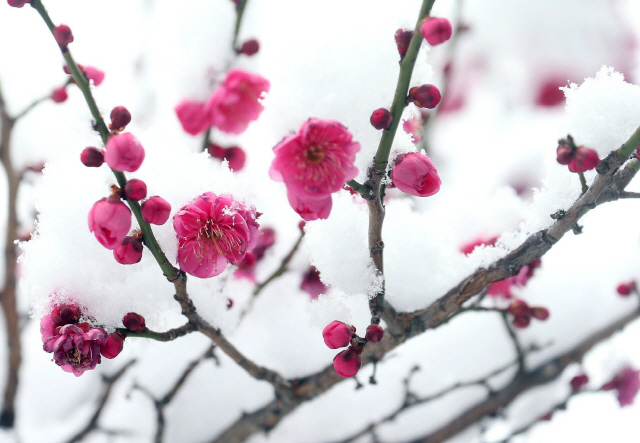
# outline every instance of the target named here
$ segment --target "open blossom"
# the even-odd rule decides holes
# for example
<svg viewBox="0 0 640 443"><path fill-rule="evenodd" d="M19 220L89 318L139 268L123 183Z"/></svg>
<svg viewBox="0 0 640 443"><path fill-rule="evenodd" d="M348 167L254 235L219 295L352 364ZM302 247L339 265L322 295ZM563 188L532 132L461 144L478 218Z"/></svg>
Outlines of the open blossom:
<svg viewBox="0 0 640 443"><path fill-rule="evenodd" d="M256 220L257 216L254 208L248 208L229 195L217 196L210 191L198 197L195 201L181 208L173 218L173 224L178 240L178 263L182 270L196 277L207 278L220 274L225 268L227 263L238 264L245 256L246 252L250 250L256 245L259 225Z"/></svg>
<svg viewBox="0 0 640 443"><path fill-rule="evenodd" d="M205 104L206 103L186 100L182 100L174 109L184 131L192 135L196 135L205 131L211 127L209 116L205 109Z"/></svg>
<svg viewBox="0 0 640 443"><path fill-rule="evenodd" d="M287 188L287 195L291 206L305 221L328 218L332 205L331 194L340 190L345 182L355 178L358 172L354 165L355 155L360 149L360 144L352 140L352 134L342 125L336 121L313 118L303 124L297 134L285 137L274 149L276 156L270 168L271 179L284 182Z"/></svg>
<svg viewBox="0 0 640 443"><path fill-rule="evenodd" d="M635 370L631 367L627 366L609 382L602 386L602 390L617 390L617 395L618 401L621 407L632 405L637 394L640 390L640 370Z"/></svg>
<svg viewBox="0 0 640 443"><path fill-rule="evenodd" d="M264 108L259 100L264 93L268 92L270 85L263 77L240 70L230 70L223 84L215 90L205 105L209 120L212 125L225 132L239 134L246 130L250 122L257 119Z"/></svg>
<svg viewBox="0 0 640 443"><path fill-rule="evenodd" d="M108 249L112 250L119 246L130 230L131 224L131 212L129 208L117 198L103 198L94 204L89 212L88 219L89 230L93 232L99 242Z"/></svg>
<svg viewBox="0 0 640 443"><path fill-rule="evenodd" d="M94 369L101 361L101 346L105 345L109 335L101 328L92 328L87 322L76 324L67 324L54 330L54 334L48 337L43 336L44 343L43 348L46 352L53 353L53 357L56 364L60 366L64 371L73 373L77 376L83 375L84 371ZM42 321L45 322L45 318L51 316L45 316Z"/></svg>

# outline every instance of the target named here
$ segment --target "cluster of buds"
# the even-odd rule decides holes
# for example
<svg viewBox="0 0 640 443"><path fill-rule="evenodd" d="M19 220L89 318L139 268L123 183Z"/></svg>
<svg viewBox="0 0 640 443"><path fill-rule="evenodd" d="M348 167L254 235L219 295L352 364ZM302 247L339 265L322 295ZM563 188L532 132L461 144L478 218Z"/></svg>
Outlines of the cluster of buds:
<svg viewBox="0 0 640 443"><path fill-rule="evenodd" d="M128 236L131 226L131 210L121 201L124 199L135 202L145 199L147 195L147 186L142 180L132 179L127 182L123 190L113 185L111 195L96 202L90 210L88 218L89 229L103 246L113 251L116 262L123 264L134 264L141 260L143 248L143 239L140 230ZM105 162L113 171L126 172L136 172L145 158L145 150L139 141L130 133L121 133L131 121L131 115L125 107L119 106L111 111L110 135L104 151L94 147L88 147L83 150L80 157L83 164L88 167L99 167ZM171 211L171 205L164 199L158 196L152 196L142 202L141 207L142 218L150 224L162 225L168 221Z"/></svg>
<svg viewBox="0 0 640 443"><path fill-rule="evenodd" d="M559 144L557 150L557 161L562 165L567 165L570 171L576 173L581 173L596 168L600 161L597 152L592 149L576 145L572 137L569 134L566 139L559 140Z"/></svg>
<svg viewBox="0 0 640 443"><path fill-rule="evenodd" d="M324 342L330 349L337 349L348 346L348 348L338 353L335 357L333 361L334 368L341 377L347 378L355 376L362 365L361 356L367 342L377 343L381 341L384 335L384 330L379 324L372 324L367 327L364 339L356 335L356 328L339 321L333 321L323 329L323 334Z"/></svg>
<svg viewBox="0 0 640 443"><path fill-rule="evenodd" d="M542 321L546 320L550 314L548 309L543 307L530 307L524 300L514 300L505 311L514 316L513 317L512 323L515 328L525 328L529 326L532 317Z"/></svg>
<svg viewBox="0 0 640 443"><path fill-rule="evenodd" d="M635 281L629 281L631 282L623 283L619 284L616 289L618 294L624 297L626 297L633 293L639 294L638 293L637 285Z"/></svg>
<svg viewBox="0 0 640 443"><path fill-rule="evenodd" d="M225 148L216 144L210 143L207 149L208 152L211 157L227 161L230 169L235 172L240 171L244 166L246 158L246 153L242 148L235 146Z"/></svg>

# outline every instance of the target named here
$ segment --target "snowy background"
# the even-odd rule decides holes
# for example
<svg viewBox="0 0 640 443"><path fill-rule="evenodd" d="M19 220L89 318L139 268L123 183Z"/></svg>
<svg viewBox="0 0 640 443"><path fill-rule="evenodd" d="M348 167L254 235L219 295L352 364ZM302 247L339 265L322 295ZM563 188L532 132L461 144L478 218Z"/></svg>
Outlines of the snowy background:
<svg viewBox="0 0 640 443"><path fill-rule="evenodd" d="M69 46L77 62L105 70L106 79L93 93L104 115L121 104L134 115L129 127L147 150L143 166L129 177L144 179L151 194L168 199L174 212L202 192L230 193L262 211L261 225L277 229L276 243L256 270L258 282L273 272L298 238L298 218L287 202L284 185L268 179L273 146L310 117L340 120L362 146L356 162L362 182L381 135L368 123L372 110L391 105L399 68L393 34L399 27L413 28L421 2L414 0L249 1L239 39L258 38L262 47L256 57L235 57L230 50L235 13L231 0L172 2L70 1L44 3L55 22L70 25L76 40ZM636 68L640 7L632 0L517 0L437 0L433 12L468 28L448 44L421 50L411 86L430 82L442 87L447 104L431 119L425 145L444 182L438 195L421 200L390 191L384 228L387 298L398 310L425 308L475 269L505 255L531 233L551 225L549 214L566 207L581 193L578 178L554 160L558 138L568 135L604 155L624 142L640 123L640 87L631 85L640 74ZM190 361L204 352L210 342L196 333L167 344L127 338L122 355L77 378L60 370L42 349L38 323L56 290L84 305L99 324L116 327L126 312L142 313L151 329L161 331L184 324L172 290L147 250L138 265L119 266L86 228L86 215L94 202L107 195L111 171L84 167L77 159L84 146L101 146L80 91L69 86L69 99L63 104L44 102L16 125L13 142L14 162L19 167L47 161L43 176L32 175L20 190L21 223L33 226L34 203L39 213L36 237L22 247L20 308L33 316L23 330L24 353L15 431L0 433L2 441L63 441L87 423L99 395L101 374L111 374L134 357L138 361L117 384L100 422L102 428L127 432L120 435L90 434L86 442L148 442L155 432L155 412L149 399L131 386L141 384L158 397L164 395ZM330 219L308 223L305 239L288 272L266 288L243 319L253 285L233 278L233 269L211 280L189 279L189 291L199 311L251 359L288 377L311 374L330 364L335 353L322 343L321 328L336 318L363 330L368 325L367 289L372 283L366 242L367 210L363 201L343 191L336 195ZM377 385L366 384L372 368L360 369L361 390L349 379L289 415L270 434L251 437L251 442L323 442L340 440L394 410L403 399L402 382L415 364L420 367L410 387L423 396L459 382L482 377L516 357L499 315L471 312L396 349L377 367ZM636 201L619 201L596 209L583 218L584 234L568 234L544 258L534 278L517 295L533 305L549 307L551 317L519 332L523 344L548 345L528 361L533 366L563 351L636 307L637 298L622 298L614 292L618 283L640 277L639 231L635 227L640 208ZM167 410L167 442L208 441L240 417L272 400L272 387L252 379L218 350L219 367L208 361L199 366ZM172 109L181 99L205 100L230 65L260 74L272 83L262 116L237 138L214 131L213 138L223 145L240 144L247 152L247 166L238 174L200 152L201 138L184 133ZM66 81L59 50L35 10L0 7L0 84L12 114ZM513 442L599 441L638 442L640 405L620 409L611 392L572 398L566 409ZM380 441L403 441L426 434L485 397L487 392L474 386L413 409L378 429ZM496 441L545 412L569 393L569 380L581 370L575 365L555 383L519 397L500 420L486 421L486 441ZM640 326L637 322L590 353L582 366L597 389L626 364L640 366ZM330 291L314 303L298 286L310 262L317 266ZM548 81L567 87L567 106L539 106L535 100ZM500 236L499 245L464 256L458 248L474 238ZM176 241L170 224L153 229L168 257L176 257ZM416 150L409 135L399 130L393 153ZM457 442L479 442L478 425L458 436ZM445 91L443 69L451 61L451 77ZM508 383L508 376L494 380L496 388ZM7 350L0 346L0 362Z"/></svg>

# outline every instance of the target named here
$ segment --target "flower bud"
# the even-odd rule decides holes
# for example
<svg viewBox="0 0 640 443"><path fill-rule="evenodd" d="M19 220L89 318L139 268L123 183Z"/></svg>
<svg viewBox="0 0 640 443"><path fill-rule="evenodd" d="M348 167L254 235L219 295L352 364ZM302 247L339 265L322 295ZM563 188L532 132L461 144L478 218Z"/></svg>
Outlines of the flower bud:
<svg viewBox="0 0 640 443"><path fill-rule="evenodd" d="M323 337L326 345L331 349L335 349L347 346L355 332L355 328L340 321L333 321L323 329Z"/></svg>
<svg viewBox="0 0 640 443"><path fill-rule="evenodd" d="M573 159L568 163L568 167L571 172L578 173L593 169L598 165L600 160L597 152L589 148L582 146L578 146L575 152Z"/></svg>
<svg viewBox="0 0 640 443"><path fill-rule="evenodd" d="M138 237L126 236L121 244L113 250L114 257L117 262L125 265L138 263L141 259L143 251L143 247L141 239Z"/></svg>
<svg viewBox="0 0 640 443"><path fill-rule="evenodd" d="M68 95L66 91L66 86L62 86L62 87L57 88L52 91L51 98L55 103L61 103L67 100L68 96Z"/></svg>
<svg viewBox="0 0 640 443"><path fill-rule="evenodd" d="M123 320L123 324L125 328L133 332L140 333L146 330L146 325L144 317L136 313L129 313L124 316Z"/></svg>
<svg viewBox="0 0 640 443"><path fill-rule="evenodd" d="M381 129L385 130L389 128L393 120L393 117L388 109L382 108L374 110L370 118L370 122L374 128L379 130Z"/></svg>
<svg viewBox="0 0 640 443"><path fill-rule="evenodd" d="M573 160L574 156L574 150L569 146L565 144L560 144L557 149L557 162L562 165L567 165Z"/></svg>
<svg viewBox="0 0 640 443"><path fill-rule="evenodd" d="M511 302L507 310L510 314L517 317L520 316L528 316L530 313L530 309L528 305L525 301L521 300L515 300Z"/></svg>
<svg viewBox="0 0 640 443"><path fill-rule="evenodd" d="M126 184L124 190L126 198L130 200L137 201L144 199L147 195L147 187L145 183L141 180L137 179L130 179Z"/></svg>
<svg viewBox="0 0 640 443"><path fill-rule="evenodd" d="M441 182L436 169L429 157L422 153L410 153L408 154L402 154L395 158L395 166L392 171L391 176L393 182L397 188L404 192L415 196L424 197L433 195L439 191Z"/></svg>
<svg viewBox="0 0 640 443"><path fill-rule="evenodd" d="M131 226L131 212L129 208L117 198L103 198L94 204L88 215L88 223L90 231L93 232L97 240L105 247L111 250L119 246L129 231Z"/></svg>
<svg viewBox="0 0 640 443"><path fill-rule="evenodd" d="M530 323L530 318L527 314L527 316L518 316L514 317L512 322L513 326L520 329L528 327Z"/></svg>
<svg viewBox="0 0 640 443"><path fill-rule="evenodd" d="M245 152L240 147L234 146L224 150L223 159L228 161L229 168L235 172L241 170L245 164L246 156Z"/></svg>
<svg viewBox="0 0 640 443"><path fill-rule="evenodd" d="M377 343L381 341L384 335L384 329L378 324L371 324L366 328L366 332L365 339L373 343Z"/></svg>
<svg viewBox="0 0 640 443"><path fill-rule="evenodd" d="M116 332L109 334L105 344L100 346L100 354L108 359L113 359L122 351L123 347L123 340L121 336Z"/></svg>
<svg viewBox="0 0 640 443"><path fill-rule="evenodd" d="M412 30L408 30L398 29L394 35L398 51L400 55L401 61L403 60L405 56L414 33Z"/></svg>
<svg viewBox="0 0 640 443"><path fill-rule="evenodd" d="M218 144L209 143L207 148L208 154L215 158L222 159L224 158L226 149L221 146L217 145Z"/></svg>
<svg viewBox="0 0 640 443"><path fill-rule="evenodd" d="M8 0L9 7L10 6L18 8L22 8L25 4L30 3L30 0Z"/></svg>
<svg viewBox="0 0 640 443"><path fill-rule="evenodd" d="M453 30L451 24L447 18L429 17L422 25L420 29L421 34L428 43L434 46L445 42L451 38Z"/></svg>
<svg viewBox="0 0 640 443"><path fill-rule="evenodd" d="M88 80L92 80L96 87L100 85L103 81L105 76L104 72L92 66L87 66L81 68L85 76Z"/></svg>
<svg viewBox="0 0 640 443"><path fill-rule="evenodd" d="M151 197L143 203L141 209L144 220L151 224L161 225L165 223L169 218L171 210L171 205L164 199L158 196Z"/></svg>
<svg viewBox="0 0 640 443"><path fill-rule="evenodd" d="M85 166L90 167L97 167L101 166L104 162L104 155L102 151L94 147L87 147L82 151L81 156L81 161Z"/></svg>
<svg viewBox="0 0 640 443"><path fill-rule="evenodd" d="M174 109L184 131L192 135L196 135L209 129L211 126L208 115L205 109L205 103L183 100Z"/></svg>
<svg viewBox="0 0 640 443"><path fill-rule="evenodd" d="M259 50L260 45L259 44L258 40L254 39L250 39L250 40L245 41L237 52L239 53L237 54L243 54L248 56L252 56L256 54Z"/></svg>
<svg viewBox="0 0 640 443"><path fill-rule="evenodd" d="M113 109L110 114L111 123L109 127L113 130L122 130L130 123L131 119L131 114L126 108L122 106L118 106Z"/></svg>
<svg viewBox="0 0 640 443"><path fill-rule="evenodd" d="M68 324L77 323L80 318L80 309L75 305L68 305L60 305L55 307L51 313L51 317L56 327L57 326L62 326Z"/></svg>
<svg viewBox="0 0 640 443"><path fill-rule="evenodd" d="M547 320L550 314L548 309L543 307L532 307L530 310L531 315L537 319L541 321Z"/></svg>
<svg viewBox="0 0 640 443"><path fill-rule="evenodd" d="M346 350L342 351L336 355L333 361L334 367L338 375L344 378L347 378L355 376L359 370L362 364L360 354L351 346Z"/></svg>
<svg viewBox="0 0 640 443"><path fill-rule="evenodd" d="M320 294L325 294L328 288L321 280L320 277L320 273L315 266L311 266L303 275L302 281L299 288L307 292L312 299L317 299Z"/></svg>
<svg viewBox="0 0 640 443"><path fill-rule="evenodd" d="M53 29L53 35L55 39L59 46L64 47L74 41L74 38L70 28L66 25L62 24L57 26Z"/></svg>
<svg viewBox="0 0 640 443"><path fill-rule="evenodd" d="M436 107L440 102L442 97L439 90L435 85L427 84L418 87L414 87L409 90L409 94L407 98L407 102L413 102L417 107L432 109Z"/></svg>
<svg viewBox="0 0 640 443"><path fill-rule="evenodd" d="M122 172L133 172L137 170L143 162L145 155L144 149L138 140L130 133L123 133L112 136L107 142L106 147L105 160L111 169Z"/></svg>
<svg viewBox="0 0 640 443"><path fill-rule="evenodd" d="M571 379L570 384L572 388L573 391L578 391L584 386L588 383L589 379L587 375L585 374L581 374L576 376Z"/></svg>
<svg viewBox="0 0 640 443"><path fill-rule="evenodd" d="M618 285L617 290L618 294L622 296L627 296L631 294L632 292L636 291L636 283L635 281L631 281L631 282Z"/></svg>

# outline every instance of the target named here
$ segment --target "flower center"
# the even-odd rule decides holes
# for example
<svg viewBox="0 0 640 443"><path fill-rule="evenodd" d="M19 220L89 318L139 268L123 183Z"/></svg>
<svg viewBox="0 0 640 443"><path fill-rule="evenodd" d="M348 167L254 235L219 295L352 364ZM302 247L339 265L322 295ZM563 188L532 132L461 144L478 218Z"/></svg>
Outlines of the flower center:
<svg viewBox="0 0 640 443"><path fill-rule="evenodd" d="M313 163L318 163L325 157L325 153L324 153L322 148L318 146L313 146L309 148L308 148L304 154L307 160Z"/></svg>

